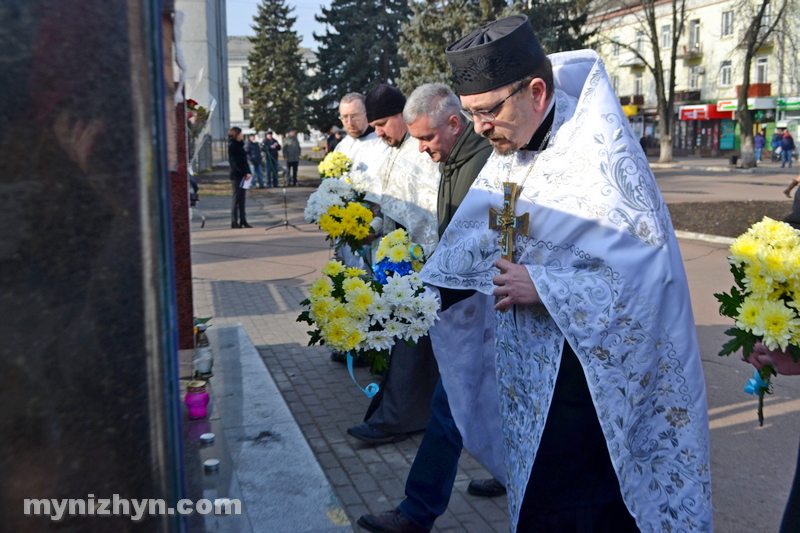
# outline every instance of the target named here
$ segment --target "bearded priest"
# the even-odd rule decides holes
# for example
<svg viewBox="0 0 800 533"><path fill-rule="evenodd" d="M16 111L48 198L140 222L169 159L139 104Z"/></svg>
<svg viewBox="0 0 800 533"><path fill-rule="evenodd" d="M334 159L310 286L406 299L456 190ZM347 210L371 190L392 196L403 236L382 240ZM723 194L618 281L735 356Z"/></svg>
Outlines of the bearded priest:
<svg viewBox="0 0 800 533"><path fill-rule="evenodd" d="M713 531L709 463L709 435L706 393L686 277L670 218L645 157L615 95L602 62L592 50L545 55L526 16L513 16L486 25L448 46L446 52L464 113L474 119L474 130L489 139L494 149L420 275L428 284L469 293L476 290L496 298L492 320L456 303L446 312L464 315L444 320L430 334L459 431L491 436L492 413L472 411L495 402L502 427L497 445L502 448L512 532L598 532ZM446 376L442 356L458 360L463 343L484 344L483 324L493 322L494 344L486 349L498 387L479 389L484 396L496 390L500 398L454 406L454 398L471 399L467 391L450 391L459 385L459 376ZM465 375L460 383L481 382ZM492 457L477 458L491 467ZM441 326L457 325L449 334Z"/></svg>

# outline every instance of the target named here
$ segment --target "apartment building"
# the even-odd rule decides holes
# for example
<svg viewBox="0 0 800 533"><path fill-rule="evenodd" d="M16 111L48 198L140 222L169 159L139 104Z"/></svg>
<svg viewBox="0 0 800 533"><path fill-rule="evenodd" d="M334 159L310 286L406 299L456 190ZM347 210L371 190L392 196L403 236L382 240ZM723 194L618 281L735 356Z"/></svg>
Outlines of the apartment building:
<svg viewBox="0 0 800 533"><path fill-rule="evenodd" d="M716 155L739 149L738 123L734 119L738 90L742 80L745 50L740 44L751 18L741 0L710 1L706 0L689 0L686 5L686 23L677 48L673 150L676 155L691 153ZM665 69L669 69L673 38L672 1L657 3L655 21L658 34L658 49L654 51L646 31L646 25L641 5L606 4L606 10L596 14L592 22L599 31L594 46L603 59L615 90L638 136L648 138L650 147L658 148L658 116L655 79L645 60L652 64L654 52L660 55ZM779 20L778 30L753 57L748 103L756 128L766 130L768 136L778 127L791 127L796 134L800 118L800 66L797 53L791 45L792 39L785 31L796 31L797 13ZM773 23L768 7L763 26Z"/></svg>
<svg viewBox="0 0 800 533"><path fill-rule="evenodd" d="M228 77L230 100L230 107L229 111L231 126L236 126L241 128L245 134L256 133L250 126L250 116L252 105L249 97L250 85L248 79L248 71L249 67L248 56L254 47L247 36L228 36ZM305 64L314 65L316 58L314 52L309 49L300 47L299 51ZM313 145L312 137L300 133L299 138L302 145Z"/></svg>

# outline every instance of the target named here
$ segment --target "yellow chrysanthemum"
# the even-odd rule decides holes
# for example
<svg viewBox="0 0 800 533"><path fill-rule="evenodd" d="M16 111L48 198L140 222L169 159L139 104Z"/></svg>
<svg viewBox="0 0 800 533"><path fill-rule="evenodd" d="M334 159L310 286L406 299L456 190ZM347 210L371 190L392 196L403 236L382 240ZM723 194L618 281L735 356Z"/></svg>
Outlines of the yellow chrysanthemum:
<svg viewBox="0 0 800 533"><path fill-rule="evenodd" d="M338 178L347 172L348 172L352 164L352 160L344 154L340 152L329 152L318 166L319 174L324 178Z"/></svg>
<svg viewBox="0 0 800 533"><path fill-rule="evenodd" d="M346 292L345 298L348 303L347 309L350 315L358 318L362 318L366 315L368 306L372 304L375 300L375 295L372 290L365 287L359 287Z"/></svg>
<svg viewBox="0 0 800 533"><path fill-rule="evenodd" d="M310 309L314 315L316 323L322 327L327 322L331 319L335 307L338 302L332 297L321 297L311 301Z"/></svg>
<svg viewBox="0 0 800 533"><path fill-rule="evenodd" d="M325 343L336 349L342 351L347 351L351 350L360 342L364 339L364 334L356 326L355 322L349 318L344 317L330 321L322 332Z"/></svg>
<svg viewBox="0 0 800 533"><path fill-rule="evenodd" d="M356 277L366 275L365 271L361 269L353 267L347 267L345 270L345 277L348 278Z"/></svg>
<svg viewBox="0 0 800 533"><path fill-rule="evenodd" d="M344 304L337 301L332 307L331 316L330 314L331 320L339 319L348 317L348 313L346 308Z"/></svg>
<svg viewBox="0 0 800 533"><path fill-rule="evenodd" d="M762 245L754 236L748 233L746 233L734 241L729 250L734 260L738 263L752 264L756 259L757 255L761 249Z"/></svg>
<svg viewBox="0 0 800 533"><path fill-rule="evenodd" d="M384 241L386 241L388 247L393 247L399 245L407 245L409 242L408 235L404 229L398 229L391 232L384 237Z"/></svg>
<svg viewBox="0 0 800 533"><path fill-rule="evenodd" d="M363 280L359 278L346 278L342 284L342 288L346 291L350 291L356 289L364 289L368 288L367 283Z"/></svg>
<svg viewBox="0 0 800 533"><path fill-rule="evenodd" d="M391 248L388 253L387 256L391 262L395 263L399 263L410 259L407 246L401 245L396 245Z"/></svg>
<svg viewBox="0 0 800 533"><path fill-rule="evenodd" d="M336 260L331 260L322 268L322 274L332 277L342 273L345 271L345 267L340 261Z"/></svg>
<svg viewBox="0 0 800 533"><path fill-rule="evenodd" d="M319 224L320 228L333 238L337 238L341 236L343 232L342 224L331 215L324 215L319 219Z"/></svg>
<svg viewBox="0 0 800 533"><path fill-rule="evenodd" d="M775 281L781 282L785 280L787 276L785 269L785 264L789 255L786 249L780 248L764 247L758 255L758 258L761 265L761 273L766 279L768 283Z"/></svg>
<svg viewBox="0 0 800 533"><path fill-rule="evenodd" d="M757 335L763 335L762 342L769 348L774 350L778 347L784 350L786 349L789 341L792 337L792 330L800 325L800 321L793 310L789 308L781 301L764 301L756 320L756 326L752 331Z"/></svg>
<svg viewBox="0 0 800 533"><path fill-rule="evenodd" d="M752 295L757 298L766 299L774 292L775 288L772 282L770 281L762 274L760 266L756 264L745 266L744 271L745 276L744 281L745 286Z"/></svg>
<svg viewBox="0 0 800 533"><path fill-rule="evenodd" d="M761 307L764 300L746 296L741 306L737 309L738 317L736 321L736 325L737 327L746 331L753 331L756 325Z"/></svg>
<svg viewBox="0 0 800 533"><path fill-rule="evenodd" d="M317 298L331 295L332 287L327 277L323 277L315 280L311 285L309 289L309 293L312 298Z"/></svg>

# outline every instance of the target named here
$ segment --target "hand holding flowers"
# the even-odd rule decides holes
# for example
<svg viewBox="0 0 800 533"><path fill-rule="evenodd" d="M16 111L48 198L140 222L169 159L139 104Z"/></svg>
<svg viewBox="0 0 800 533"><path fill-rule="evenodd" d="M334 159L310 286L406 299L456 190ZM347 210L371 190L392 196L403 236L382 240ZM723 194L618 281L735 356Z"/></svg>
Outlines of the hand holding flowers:
<svg viewBox="0 0 800 533"><path fill-rule="evenodd" d="M733 338L724 345L718 355L728 355L740 349L747 361L754 352L756 359L760 361L762 356L779 352L791 357L794 362L800 361L800 316L797 311L800 300L800 233L789 225L766 217L760 222L755 224L731 244L729 261L736 285L728 293L714 294L720 303L720 314L736 319L736 327L724 332ZM759 395L759 421L763 426L763 394L769 393L770 377L776 374L775 369L771 364L756 364L757 371L744 390Z"/></svg>

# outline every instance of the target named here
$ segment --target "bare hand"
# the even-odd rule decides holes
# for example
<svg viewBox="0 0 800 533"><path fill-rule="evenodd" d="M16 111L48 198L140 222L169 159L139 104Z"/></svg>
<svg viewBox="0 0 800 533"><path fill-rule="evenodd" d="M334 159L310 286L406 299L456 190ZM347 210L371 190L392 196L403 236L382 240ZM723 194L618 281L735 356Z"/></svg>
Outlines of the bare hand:
<svg viewBox="0 0 800 533"><path fill-rule="evenodd" d="M501 274L494 276L492 282L498 286L494 289L493 293L499 300L494 307L495 310L502 310L514 305L531 305L542 304L539 296L527 270L524 266L516 264L501 258L495 262L495 266L501 270Z"/></svg>
<svg viewBox="0 0 800 533"><path fill-rule="evenodd" d="M362 240L362 245L369 245L374 241L378 234L374 233L370 233L369 235Z"/></svg>
<svg viewBox="0 0 800 533"><path fill-rule="evenodd" d="M753 352L752 352L746 360L743 356L742 360L750 363L758 370L767 365L772 366L778 374L787 375L800 375L800 361L794 362L791 355L781 350L770 350L760 342L756 342Z"/></svg>

